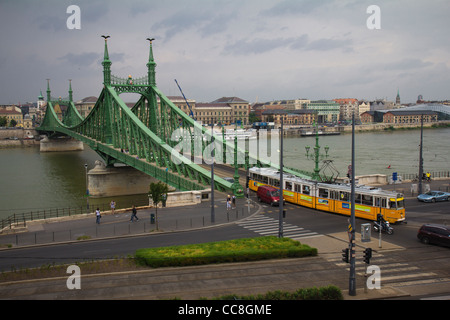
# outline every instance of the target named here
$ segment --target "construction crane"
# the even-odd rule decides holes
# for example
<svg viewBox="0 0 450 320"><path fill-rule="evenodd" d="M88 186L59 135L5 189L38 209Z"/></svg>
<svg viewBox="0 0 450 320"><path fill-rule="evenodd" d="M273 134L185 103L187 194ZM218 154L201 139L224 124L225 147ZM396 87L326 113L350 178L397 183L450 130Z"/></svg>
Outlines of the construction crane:
<svg viewBox="0 0 450 320"><path fill-rule="evenodd" d="M194 118L194 114L191 107L188 102L181 88L176 79L175 80L175 81L180 91L183 96L184 100L186 101L187 105L188 106L190 111L189 116L195 120L197 119Z"/></svg>

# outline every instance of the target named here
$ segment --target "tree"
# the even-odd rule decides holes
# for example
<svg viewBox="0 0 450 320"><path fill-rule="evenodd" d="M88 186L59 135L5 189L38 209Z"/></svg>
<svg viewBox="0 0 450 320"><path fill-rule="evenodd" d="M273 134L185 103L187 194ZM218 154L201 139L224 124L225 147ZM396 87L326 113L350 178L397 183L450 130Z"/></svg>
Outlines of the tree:
<svg viewBox="0 0 450 320"><path fill-rule="evenodd" d="M6 127L8 121L6 117L0 117L0 127Z"/></svg>
<svg viewBox="0 0 450 320"><path fill-rule="evenodd" d="M168 185L159 181L160 182L150 184L149 196L152 200L154 205L155 205L155 216L156 230L160 230L158 228L158 222L157 207L160 202L164 200L162 199L167 196L169 189Z"/></svg>

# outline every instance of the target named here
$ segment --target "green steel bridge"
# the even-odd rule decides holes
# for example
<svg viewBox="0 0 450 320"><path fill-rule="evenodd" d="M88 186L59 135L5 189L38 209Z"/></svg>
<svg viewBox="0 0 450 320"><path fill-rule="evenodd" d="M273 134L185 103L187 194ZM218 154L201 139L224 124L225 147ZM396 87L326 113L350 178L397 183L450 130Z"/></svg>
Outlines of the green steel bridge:
<svg viewBox="0 0 450 320"><path fill-rule="evenodd" d="M199 164L177 150L180 140L172 138L172 133L177 130L192 139L191 154L195 154L194 143L201 143L202 152L211 141L211 131L201 125L173 104L156 86L156 64L153 56L152 39L148 39L150 44L147 76L139 78L120 78L112 75L107 43L109 37L105 37L103 68L104 86L94 107L86 118L82 117L73 103L71 82L69 86L69 97L64 99L51 97L50 85L47 79L47 110L40 126L36 130L50 138L68 136L83 142L99 154L107 166L112 166L116 163L121 163L135 168L180 190L201 190L211 185L211 172L207 166ZM274 164L261 161L247 151L243 151L237 147L237 142L226 141L223 137L214 136L215 141L223 145L223 153L233 151L235 169L234 182L230 182L214 174L214 186L216 190L230 192L238 196L243 196L243 187L238 183L237 163L238 153L240 158L240 167L257 166L278 167ZM137 93L141 97L133 107L129 108L119 96L123 93ZM57 103L69 106L60 122L54 108ZM299 176L306 176L294 170L284 169L289 173ZM199 134L210 138L194 139Z"/></svg>

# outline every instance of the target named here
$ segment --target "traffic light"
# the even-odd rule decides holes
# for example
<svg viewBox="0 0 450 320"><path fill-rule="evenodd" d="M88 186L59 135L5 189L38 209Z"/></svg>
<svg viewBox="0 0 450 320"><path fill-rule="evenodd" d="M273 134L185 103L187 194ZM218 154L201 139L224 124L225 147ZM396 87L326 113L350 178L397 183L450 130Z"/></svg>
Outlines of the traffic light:
<svg viewBox="0 0 450 320"><path fill-rule="evenodd" d="M372 249L370 248L366 248L364 251L364 255L363 260L366 264L370 264L370 260L372 256Z"/></svg>
<svg viewBox="0 0 450 320"><path fill-rule="evenodd" d="M342 261L348 263L349 263L349 248L345 248L347 249L343 249L342 252Z"/></svg>

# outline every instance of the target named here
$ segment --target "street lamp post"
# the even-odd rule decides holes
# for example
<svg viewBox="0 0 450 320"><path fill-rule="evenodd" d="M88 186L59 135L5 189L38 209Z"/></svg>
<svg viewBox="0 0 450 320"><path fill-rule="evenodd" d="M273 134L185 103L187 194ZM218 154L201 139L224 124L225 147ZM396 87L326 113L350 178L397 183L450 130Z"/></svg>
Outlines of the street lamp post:
<svg viewBox="0 0 450 320"><path fill-rule="evenodd" d="M421 116L421 126L420 143L419 162L419 179L418 194L422 194L423 190L423 113Z"/></svg>
<svg viewBox="0 0 450 320"><path fill-rule="evenodd" d="M355 129L354 112L352 118L352 159L351 182L351 222L350 220L351 225L350 236L350 265L349 288L349 296L356 296L356 269L355 262L356 264L355 253L355 193Z"/></svg>
<svg viewBox="0 0 450 320"><path fill-rule="evenodd" d="M86 189L87 208L87 211L89 211L89 197L88 180L88 164L84 164L85 170Z"/></svg>
<svg viewBox="0 0 450 320"><path fill-rule="evenodd" d="M278 236L279 238L283 238L283 117L281 117L281 127L280 148L280 184L279 205L279 229Z"/></svg>
<svg viewBox="0 0 450 320"><path fill-rule="evenodd" d="M318 125L317 123L314 124L315 128L315 135L316 143L314 147L314 152L311 156L315 162L314 171L312 178L314 180L319 181L321 180L320 175L320 170L319 166L320 158L328 158L328 155L329 149L328 145L324 147L325 153L325 155L321 155L320 152L319 138ZM307 145L306 147L305 145L306 153L306 157L309 158L309 152L311 147Z"/></svg>
<svg viewBox="0 0 450 320"><path fill-rule="evenodd" d="M215 149L214 144L215 143L214 138L214 134L213 130L214 126L214 124L212 121L211 126L211 143L212 147L211 152L211 223L215 223L215 211L214 204L215 206L214 199L214 187L215 189L214 182L214 153Z"/></svg>

